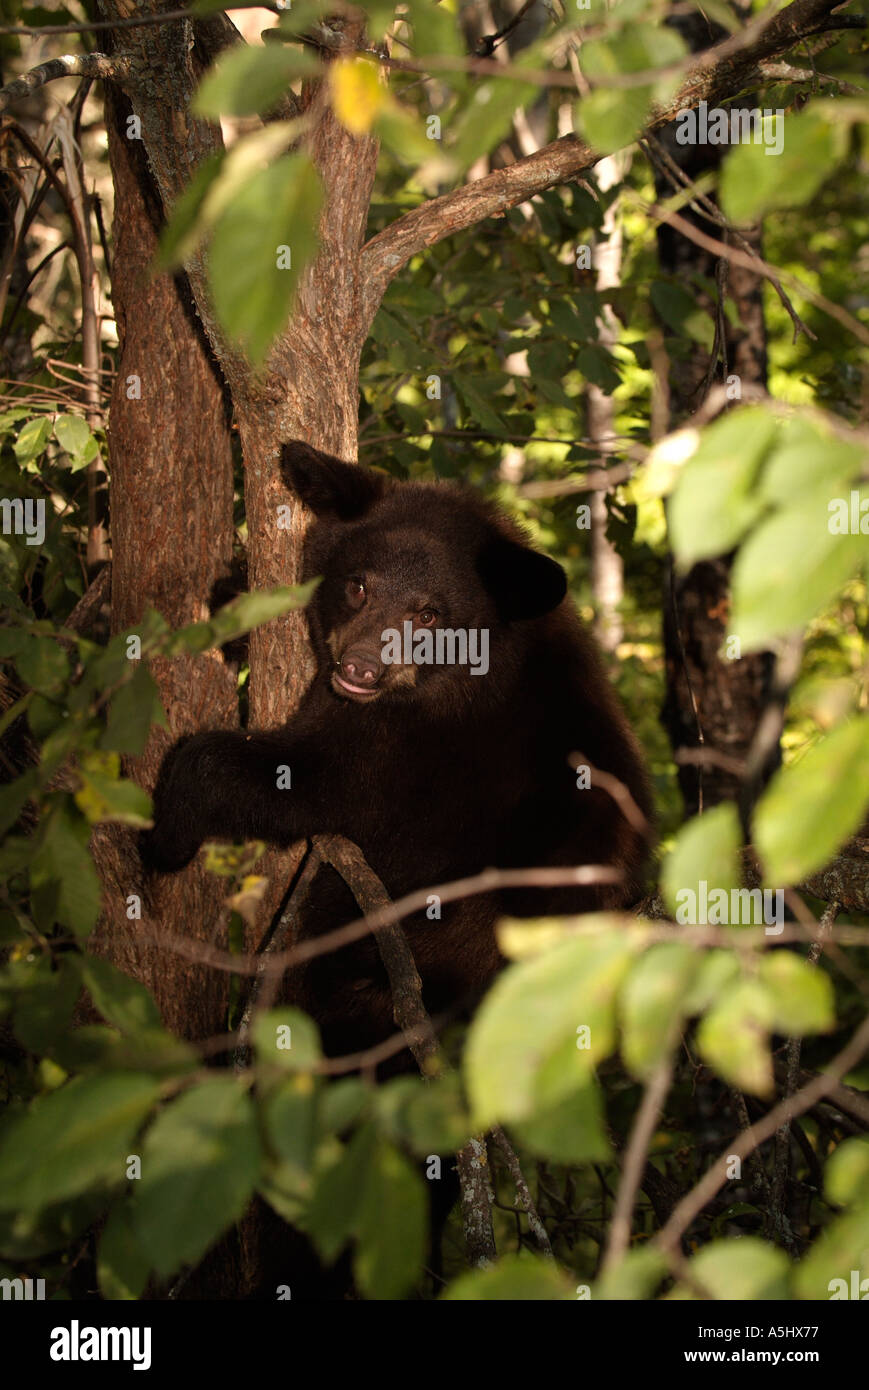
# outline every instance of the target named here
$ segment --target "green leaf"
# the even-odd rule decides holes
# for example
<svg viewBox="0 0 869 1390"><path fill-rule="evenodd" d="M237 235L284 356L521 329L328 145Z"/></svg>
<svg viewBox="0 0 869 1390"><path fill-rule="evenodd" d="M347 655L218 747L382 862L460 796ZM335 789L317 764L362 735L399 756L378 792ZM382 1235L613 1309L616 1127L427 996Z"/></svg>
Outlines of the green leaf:
<svg viewBox="0 0 869 1390"><path fill-rule="evenodd" d="M0 1141L0 1210L37 1211L105 1184L122 1182L126 1157L142 1123L158 1096L159 1086L151 1077L119 1073L110 1075L77 1078L35 1101L23 1116L9 1122Z"/></svg>
<svg viewBox="0 0 869 1390"><path fill-rule="evenodd" d="M739 1089L755 1095L768 1096L773 1090L773 1077L768 1038L773 1021L773 1009L768 991L757 980L740 980L725 990L700 1023L697 1034L698 1048L705 1060L727 1081Z"/></svg>
<svg viewBox="0 0 869 1390"><path fill-rule="evenodd" d="M321 1092L318 1120L318 1129L321 1136L344 1133L348 1129L359 1119L366 1109L371 1098L371 1090L357 1077L347 1077L331 1082Z"/></svg>
<svg viewBox="0 0 869 1390"><path fill-rule="evenodd" d="M271 1149L280 1162L295 1171L297 1176L307 1178L312 1166L316 1133L316 1088L314 1080L307 1074L283 1078L278 1085L269 1090L262 1107L265 1133Z"/></svg>
<svg viewBox="0 0 869 1390"><path fill-rule="evenodd" d="M610 1053L614 1044L614 995L637 947L636 940L614 931L596 939L573 939L560 943L542 955L509 967L500 975L482 1003L472 1025L463 1061L475 1128L486 1129L494 1122L524 1119L535 1114L537 1078L546 1061L573 1040L575 1048L574 1086L583 1084L595 1064ZM553 1104L561 1097L555 1085L547 1098Z"/></svg>
<svg viewBox="0 0 869 1390"><path fill-rule="evenodd" d="M689 1260L688 1269L693 1280L716 1301L762 1301L787 1299L790 1264L784 1252L755 1237L714 1241ZM680 1284L667 1296L667 1300L696 1300L700 1296L689 1284Z"/></svg>
<svg viewBox="0 0 869 1390"><path fill-rule="evenodd" d="M689 821L679 832L673 849L664 864L661 877L661 889L666 903L678 922L684 924L698 923L705 892L706 902L712 892L722 890L728 894L739 884L739 850L741 834L737 810L732 804L722 804Z"/></svg>
<svg viewBox="0 0 869 1390"><path fill-rule="evenodd" d="M12 987L13 1025L16 1036L23 1045L34 1053L42 1053L69 1027L73 1011L81 989L79 980L68 955L64 955L57 961L57 968L53 969L51 960L43 956L31 962L13 961L8 968L8 978Z"/></svg>
<svg viewBox="0 0 869 1390"><path fill-rule="evenodd" d="M204 1082L169 1103L150 1128L144 1144L142 1174L133 1196L133 1222L136 1238L160 1277L169 1277L184 1263L196 1263L220 1235L241 1216L258 1181L261 1157L252 1102L245 1088L232 1078L217 1077Z"/></svg>
<svg viewBox="0 0 869 1390"><path fill-rule="evenodd" d="M559 1163L572 1164L610 1161L613 1155L606 1132L603 1099L600 1087L593 1078L577 1086L575 1076L575 1042L570 1038L557 1058L551 1058L539 1077L539 1092L534 1112L528 1119L512 1121L511 1128L522 1146L538 1156ZM556 1090L558 1098L547 1104L547 1093ZM568 1078L568 1067L574 1071L573 1078ZM572 1090L565 1090L570 1083Z"/></svg>
<svg viewBox="0 0 869 1390"><path fill-rule="evenodd" d="M310 51L299 48L290 48L272 43L266 46L257 47L250 45L230 49L206 75L194 99L193 108L197 114L216 119L223 115L245 116L269 111L286 92L294 78L314 76L321 70L319 61Z"/></svg>
<svg viewBox="0 0 869 1390"><path fill-rule="evenodd" d="M571 1301L576 1297L569 1276L552 1261L526 1255L508 1255L491 1268L466 1273L455 1279L442 1296L442 1301Z"/></svg>
<svg viewBox="0 0 869 1390"><path fill-rule="evenodd" d="M450 1071L432 1082L418 1077L398 1077L378 1087L375 1098L377 1118L385 1132L398 1144L421 1156L456 1152L471 1136L471 1123L464 1103L458 1074Z"/></svg>
<svg viewBox="0 0 869 1390"><path fill-rule="evenodd" d="M651 947L632 967L622 988L620 999L623 1033L621 1050L626 1066L639 1080L646 1080L677 1043L682 1019L682 1008L685 995L698 971L701 957L688 946L673 942Z"/></svg>
<svg viewBox="0 0 869 1390"><path fill-rule="evenodd" d="M697 298L681 285L658 279L650 285L649 297L655 310L664 323L678 334L701 344L707 351L711 351L714 335L714 326L708 313L698 305Z"/></svg>
<svg viewBox="0 0 869 1390"><path fill-rule="evenodd" d="M684 55L685 47L679 35L671 29L657 27L651 23L633 22L605 38L584 41L580 53L580 62L584 73L595 89L576 106L577 120L586 138L598 153L607 154L632 143L644 127L653 99L663 100L673 85L672 79L662 79L638 86L610 87L603 85L607 78L667 67L676 62Z"/></svg>
<svg viewBox="0 0 869 1390"><path fill-rule="evenodd" d="M773 505L786 506L796 497L807 491L817 491L823 487L832 492L840 490L844 493L851 481L858 479L864 458L864 451L859 445L847 443L831 435L813 420L796 417L780 421L777 440L765 464L759 486L761 496Z"/></svg>
<svg viewBox="0 0 869 1390"><path fill-rule="evenodd" d="M869 1197L869 1142L865 1137L845 1139L827 1160L824 1171L824 1185L826 1194L833 1203L843 1207L861 1198Z"/></svg>
<svg viewBox="0 0 869 1390"><path fill-rule="evenodd" d="M291 311L300 274L316 251L319 214L322 197L320 179L307 155L288 154L250 176L214 225L209 255L209 279L218 316L229 337L245 346L254 364L263 364L271 343L286 324Z"/></svg>
<svg viewBox="0 0 869 1390"><path fill-rule="evenodd" d="M408 8L413 30L412 51L417 58L428 55L463 57L466 51L456 14L442 7L432 6L425 0L409 0Z"/></svg>
<svg viewBox="0 0 869 1390"><path fill-rule="evenodd" d="M379 1141L365 1172L358 1175L364 1186L364 1196L359 1215L358 1242L354 1260L354 1272L361 1292L371 1299L392 1300L401 1298L410 1290L421 1272L425 1248L428 1210L422 1180L407 1160L390 1144Z"/></svg>
<svg viewBox="0 0 869 1390"><path fill-rule="evenodd" d="M794 505L778 512L757 527L742 546L734 562L732 574L732 613L730 630L739 636L743 652L762 649L777 637L801 629L837 595L866 559L866 540L860 534L836 534L830 530L827 489L811 495L800 495Z"/></svg>
<svg viewBox="0 0 869 1390"><path fill-rule="evenodd" d="M604 1274L597 1280L593 1289L593 1301L645 1301L651 1299L657 1287L668 1272L667 1262L660 1251L650 1244L627 1252L614 1268Z"/></svg>
<svg viewBox="0 0 869 1390"><path fill-rule="evenodd" d="M252 1037L260 1061L279 1066L284 1070L310 1072L322 1058L318 1027L311 1018L299 1009L286 1007L262 1013L256 1016L252 1028Z"/></svg>
<svg viewBox="0 0 869 1390"><path fill-rule="evenodd" d="M307 1217L307 1230L322 1258L328 1263L332 1263L346 1243L359 1229L365 1186L365 1177L373 1161L377 1140L376 1131L370 1123L358 1130L336 1161L318 1175Z"/></svg>
<svg viewBox="0 0 869 1390"><path fill-rule="evenodd" d="M55 890L56 920L71 928L80 939L85 939L95 925L101 909L101 885L88 848L90 833L88 825L73 816L65 806L58 806L51 814L44 828L42 842L33 857L31 868L31 884L35 890L49 885Z"/></svg>
<svg viewBox="0 0 869 1390"><path fill-rule="evenodd" d="M80 982L88 991L99 1014L123 1034L134 1034L151 1029L160 1030L162 1022L157 1006L147 989L139 982L130 978L105 959L90 954L75 957L75 964Z"/></svg>
<svg viewBox="0 0 869 1390"><path fill-rule="evenodd" d="M133 1231L130 1202L121 1199L113 1208L100 1237L97 1256L97 1274L101 1296L108 1301L138 1300L144 1290L150 1271L149 1263Z"/></svg>
<svg viewBox="0 0 869 1390"><path fill-rule="evenodd" d="M162 233L158 252L155 259L157 270L170 270L178 267L189 257L207 230L203 215L206 201L224 167L225 157L223 150L206 157L174 204L167 224Z"/></svg>
<svg viewBox="0 0 869 1390"><path fill-rule="evenodd" d="M847 1207L848 1203L869 1196L869 1141L864 1138L846 1138L830 1156L823 1171L823 1185L831 1202L836 1202L837 1207Z"/></svg>
<svg viewBox="0 0 869 1390"><path fill-rule="evenodd" d="M539 87L532 83L497 78L487 81L478 81L472 85L467 106L450 128L451 138L445 152L454 168L455 173L464 173L478 158L496 148L501 139L510 133L515 110L524 108L539 95ZM514 69L522 65L513 63Z"/></svg>
<svg viewBox="0 0 869 1390"><path fill-rule="evenodd" d="M105 731L100 741L100 748L138 755L144 750L152 724L164 728L168 727L159 692L146 663L140 660L131 678L112 697Z"/></svg>
<svg viewBox="0 0 869 1390"><path fill-rule="evenodd" d="M495 434L503 433L504 424L501 418L491 407L484 396L468 379L466 374L454 373L453 378L456 389L467 409L466 423Z"/></svg>
<svg viewBox="0 0 869 1390"><path fill-rule="evenodd" d="M651 89L645 86L625 89L599 88L584 96L575 108L575 122L590 146L600 155L608 155L632 144L645 127L652 99Z"/></svg>
<svg viewBox="0 0 869 1390"><path fill-rule="evenodd" d="M51 433L51 420L45 416L40 416L28 421L20 432L14 444L14 451L19 463L24 464L35 458L43 451Z"/></svg>
<svg viewBox="0 0 869 1390"><path fill-rule="evenodd" d="M6 434L11 432L18 421L24 418L28 413L27 408L18 408L0 413L0 434Z"/></svg>
<svg viewBox="0 0 869 1390"><path fill-rule="evenodd" d="M859 828L869 799L869 720L865 716L843 723L809 749L800 760L777 770L755 811L753 840L763 863L765 882L789 886L826 865L843 842Z"/></svg>
<svg viewBox="0 0 869 1390"><path fill-rule="evenodd" d="M81 786L73 795L77 805L91 824L110 821L141 827L150 825L152 813L151 798L133 782L96 771L87 771L80 769Z"/></svg>
<svg viewBox="0 0 869 1390"><path fill-rule="evenodd" d="M776 950L765 955L759 963L758 975L770 998L772 1027L775 1031L797 1036L831 1031L835 1025L835 1002L832 984L828 976L816 966L812 966L788 950Z"/></svg>
<svg viewBox="0 0 869 1390"><path fill-rule="evenodd" d="M227 643L280 616L306 606L321 580L315 579L304 584L292 586L279 586L272 589L241 594L217 613L210 621L210 644L215 646ZM191 629L184 629L175 636L181 639Z"/></svg>
<svg viewBox="0 0 869 1390"><path fill-rule="evenodd" d="M65 651L53 637L31 636L15 657L15 665L21 680L30 688L45 693L56 692L69 676L69 662Z"/></svg>
<svg viewBox="0 0 869 1390"><path fill-rule="evenodd" d="M773 116L763 120L764 140L773 142L776 138L781 141L781 149L775 154L771 143L744 141L734 146L726 158L721 174L721 198L723 210L731 221L742 224L755 222L773 208L804 207L818 188L829 176L846 149L846 133L844 128L838 129L812 110L796 115Z"/></svg>
<svg viewBox="0 0 869 1390"><path fill-rule="evenodd" d="M727 986L740 977L740 970L737 958L733 952L725 949L713 949L704 952L701 956L694 980L687 988L682 1002L684 1017L688 1018L704 1012L717 1000Z"/></svg>
<svg viewBox="0 0 869 1390"><path fill-rule="evenodd" d="M765 507L755 485L762 464L776 437L776 419L770 412L760 407L747 407L724 416L702 433L697 450L684 466L668 507L668 521L672 547L682 569L686 570L698 560L726 553L734 547Z"/></svg>
<svg viewBox="0 0 869 1390"><path fill-rule="evenodd" d="M69 414L62 414L55 419L54 426L55 436L62 449L74 458L83 454L92 437L91 430L86 420L80 416Z"/></svg>
<svg viewBox="0 0 869 1390"><path fill-rule="evenodd" d="M0 803L0 834L5 833L18 819L28 800L38 792L39 778L36 768L30 768L12 782L5 784L3 788L3 797Z"/></svg>
<svg viewBox="0 0 869 1390"><path fill-rule="evenodd" d="M841 1216L824 1230L795 1270L795 1290L798 1298L812 1300L865 1299L869 1291L869 1203L863 1198L857 1208Z"/></svg>

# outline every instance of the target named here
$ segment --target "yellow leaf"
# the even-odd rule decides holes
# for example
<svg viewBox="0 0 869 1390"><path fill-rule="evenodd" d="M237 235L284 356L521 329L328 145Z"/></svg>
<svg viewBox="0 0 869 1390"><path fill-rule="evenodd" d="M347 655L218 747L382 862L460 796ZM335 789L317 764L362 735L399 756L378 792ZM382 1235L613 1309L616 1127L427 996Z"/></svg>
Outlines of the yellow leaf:
<svg viewBox="0 0 869 1390"><path fill-rule="evenodd" d="M380 111L388 100L388 93L381 84L376 66L365 58L350 58L337 60L331 68L332 102L334 112L338 120L354 135L362 135L368 132Z"/></svg>

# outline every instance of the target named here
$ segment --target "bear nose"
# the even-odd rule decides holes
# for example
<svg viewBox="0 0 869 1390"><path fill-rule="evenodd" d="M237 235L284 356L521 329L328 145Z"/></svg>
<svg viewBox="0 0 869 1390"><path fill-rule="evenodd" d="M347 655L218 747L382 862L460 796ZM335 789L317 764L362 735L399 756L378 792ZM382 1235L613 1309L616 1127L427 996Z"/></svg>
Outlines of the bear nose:
<svg viewBox="0 0 869 1390"><path fill-rule="evenodd" d="M373 687L379 679L382 672L382 665L378 654L360 649L353 649L344 653L339 664L340 674L351 684L362 687Z"/></svg>

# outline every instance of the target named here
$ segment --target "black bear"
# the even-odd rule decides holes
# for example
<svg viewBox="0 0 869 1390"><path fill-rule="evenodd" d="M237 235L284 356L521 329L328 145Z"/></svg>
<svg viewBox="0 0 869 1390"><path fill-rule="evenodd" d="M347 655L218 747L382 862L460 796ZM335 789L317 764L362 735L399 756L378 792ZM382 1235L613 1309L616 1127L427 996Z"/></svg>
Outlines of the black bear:
<svg viewBox="0 0 869 1390"><path fill-rule="evenodd" d="M338 833L355 842L392 897L495 867L508 868L605 863L619 870L620 882L577 889L527 888L442 904L404 920L430 1013L436 1015L474 1001L502 964L492 929L500 914L548 914L628 905L640 895L649 835L611 793L575 771L576 756L621 782L646 818L651 797L641 755L592 642L566 598L566 577L559 564L532 549L519 529L494 507L457 485L397 483L380 473L344 463L297 441L283 449L286 481L316 515L305 552L305 575L323 577L307 613L319 671L288 726L272 732L205 732L179 741L166 757L154 795L155 823L142 844L145 863L163 872L183 868L207 838L254 839L284 845L316 833ZM326 1052L338 1056L374 1044L394 1032L390 991L376 945L370 937L308 963L294 999L320 1023ZM303 935L323 932L359 915L343 880L324 867L314 886Z"/></svg>

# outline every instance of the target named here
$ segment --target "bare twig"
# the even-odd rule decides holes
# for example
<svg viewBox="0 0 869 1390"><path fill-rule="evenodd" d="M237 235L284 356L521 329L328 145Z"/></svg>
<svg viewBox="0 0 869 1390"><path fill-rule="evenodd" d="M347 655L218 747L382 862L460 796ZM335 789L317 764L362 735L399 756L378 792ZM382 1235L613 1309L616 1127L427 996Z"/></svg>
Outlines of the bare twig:
<svg viewBox="0 0 869 1390"><path fill-rule="evenodd" d="M0 90L0 113L15 102L24 99L51 81L73 76L94 79L121 79L127 77L130 71L130 58L124 54L108 55L101 53L65 55L50 60L32 69Z"/></svg>
<svg viewBox="0 0 869 1390"><path fill-rule="evenodd" d="M610 1229L608 1242L602 1265L602 1272L606 1273L616 1266L628 1250L635 1202L643 1180L649 1148L672 1080L673 1064L671 1049L672 1037L668 1042L666 1053L656 1068L645 1088L642 1102L635 1118L625 1156Z"/></svg>
<svg viewBox="0 0 869 1390"><path fill-rule="evenodd" d="M407 261L449 236L490 216L498 216L553 186L570 181L597 162L598 156L585 141L569 134L507 167L431 200L401 216L365 244L361 259L362 313L366 325L371 322L387 285ZM666 105L657 107L648 128L652 131L670 123L682 109L695 107L702 100L726 100L743 87L760 62L781 57L806 37L833 28L852 26L850 17L830 16L836 0L796 0L775 14L769 9L721 43L700 54L691 54L667 72L689 69L680 89ZM539 74L486 59L471 59L475 72L493 76L525 77L536 82ZM608 76L607 85L634 85L642 75L635 73ZM869 342L869 334L854 320L849 323L852 332L864 331ZM659 80L664 72L660 69L642 80ZM550 86L554 74L542 74ZM858 17L854 27L864 24Z"/></svg>
<svg viewBox="0 0 869 1390"><path fill-rule="evenodd" d="M423 1075L429 1075L440 1048L422 999L422 984L410 946L399 921L381 925L375 936L380 954L389 979L393 1003L393 1015L396 1025L413 1040L409 1045ZM335 835L320 835L314 838L314 846L321 859L335 868L350 888L360 909L369 917L390 908L392 903L382 883L373 872L357 846L343 837Z"/></svg>
<svg viewBox="0 0 869 1390"><path fill-rule="evenodd" d="M138 28L162 24L185 19L197 22L204 20L206 16L198 15L188 9L177 9L153 13L140 14L111 20L80 23L37 26L13 25L0 26L0 35L15 36L32 36L39 37L64 34L75 34L127 28ZM264 3L263 8L278 12L281 7Z"/></svg>
<svg viewBox="0 0 869 1390"><path fill-rule="evenodd" d="M666 1225L654 1240L665 1252L676 1249L682 1236L727 1180L729 1162L734 1157L745 1158L772 1136L785 1120L801 1115L829 1095L836 1085L862 1058L869 1048L869 1019L867 1017L842 1051L832 1060L825 1072L792 1096L786 1097L761 1120L753 1125L721 1155L704 1176L679 1203Z"/></svg>
<svg viewBox="0 0 869 1390"><path fill-rule="evenodd" d="M688 239L701 248L772 282L777 278L789 285L800 295L835 319L865 345L869 345L869 330L858 319L790 273L774 267L754 254L750 255L702 232L686 219L664 207L645 203L641 198L636 202L649 214L672 226Z"/></svg>
<svg viewBox="0 0 869 1390"><path fill-rule="evenodd" d="M786 1189L790 1166L791 1119L789 1116L775 1134L773 1176L769 1211L773 1228L783 1233L790 1233L790 1226L784 1208ZM831 901L826 907L820 921L818 933L809 950L807 962L811 965L816 965L823 950L825 942L830 938L839 909L839 904ZM787 1099L798 1091L801 1048L801 1038L790 1037L786 1046L786 1076L784 1094Z"/></svg>
<svg viewBox="0 0 869 1390"><path fill-rule="evenodd" d="M551 1258L553 1254L549 1237L537 1211L534 1201L520 1165L518 1158L501 1126L494 1126L491 1137L503 1156L516 1190L518 1203L527 1216L530 1233L537 1247L543 1255Z"/></svg>

